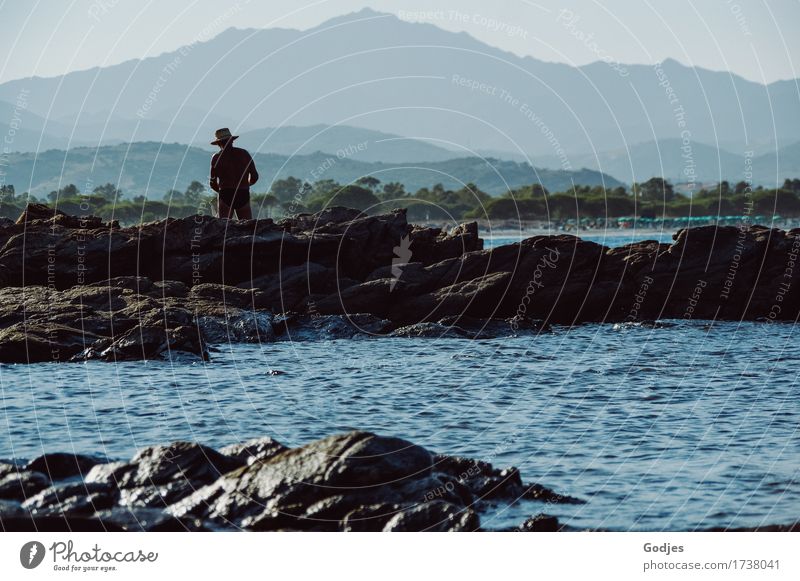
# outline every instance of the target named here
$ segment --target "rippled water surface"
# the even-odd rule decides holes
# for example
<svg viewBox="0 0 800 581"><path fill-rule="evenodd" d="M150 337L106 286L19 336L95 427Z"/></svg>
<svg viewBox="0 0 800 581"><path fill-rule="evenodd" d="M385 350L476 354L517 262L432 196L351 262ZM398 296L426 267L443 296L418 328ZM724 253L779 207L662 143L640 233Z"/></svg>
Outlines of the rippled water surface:
<svg viewBox="0 0 800 581"><path fill-rule="evenodd" d="M28 458L46 451L69 450L126 459L139 447L180 439L196 440L216 447L268 434L292 446L334 433L358 428L407 438L436 451L482 458L499 466L518 465L524 477L589 501L582 506L542 506L539 502L499 508L483 522L496 527L518 523L532 513L546 511L575 526L617 529L680 530L718 526L746 526L797 521L800 510L800 406L798 333L792 325L669 323L660 328L588 325L533 337L474 341L451 339L360 339L319 342L224 346L214 353L210 363L47 364L0 366L0 457Z"/></svg>
<svg viewBox="0 0 800 581"><path fill-rule="evenodd" d="M615 229L606 231L598 230L588 230L577 232L563 232L555 230L541 232L549 235L566 234L573 235L588 241L592 241L610 247L616 247L644 240L656 240L663 243L672 243L673 231L662 231L622 230ZM515 233L503 232L497 233L481 232L481 236L484 240L484 248L490 248L516 242L534 235L531 233Z"/></svg>
<svg viewBox="0 0 800 581"><path fill-rule="evenodd" d="M214 353L212 363L35 364L1 366L0 457L29 458L45 451L68 450L126 458L142 446L181 439L196 440L216 447L266 434L296 446L328 434L357 428L406 437L433 450L485 459L499 466L517 465L525 478L590 501L582 506L538 506L534 503L500 509L483 522L491 527L517 523L532 512L547 510L574 526L652 530L794 522L800 511L800 418L797 333L792 325L665 323L662 328L589 325L533 337L474 341L451 339L358 339L338 341L225 346Z"/></svg>

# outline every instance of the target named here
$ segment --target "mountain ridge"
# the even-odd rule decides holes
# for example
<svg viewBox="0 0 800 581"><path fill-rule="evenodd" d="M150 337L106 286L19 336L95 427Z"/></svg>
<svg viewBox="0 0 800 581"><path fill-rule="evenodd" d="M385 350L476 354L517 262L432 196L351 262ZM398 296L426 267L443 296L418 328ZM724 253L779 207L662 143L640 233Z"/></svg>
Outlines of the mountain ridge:
<svg viewBox="0 0 800 581"><path fill-rule="evenodd" d="M131 127L114 128L119 119L134 119L166 65L180 56L179 65L160 90L156 105L171 113L177 127L203 126L203 134L215 128L196 113L182 112L181 106L226 117L228 111L242 111L241 129L287 125L337 124L358 117L347 124L395 134L414 134L427 127L444 138L476 149L513 150L512 144L493 128L501 129L531 154L546 154L551 146L517 110L494 97L457 86L450 80L454 72L509 91L516 98L531 104L572 154L619 148L624 136L629 143L676 136L679 132L652 65L628 64L629 77L622 79L602 61L576 67L522 56L488 45L468 34L448 31L429 23L408 22L393 15L369 10L336 17L308 30L231 28L187 47L103 68L96 67L59 76L24 80L39 87L32 94L31 110L39 113L54 105L53 117L74 122L77 139L97 143L98 129L84 128L88 117L102 114L110 102L118 104L107 117L110 139L131 141ZM754 143L769 144L772 139L766 105L774 104L778 117L778 145L786 145L800 134L800 124L789 115L797 107L796 80L759 84L730 72L710 71L668 59L661 64L689 113L695 140L710 143L718 130L722 148L741 150L745 132L742 116ZM141 140L187 141L182 135L154 127L141 135ZM0 99L11 101L22 80L0 84ZM82 114L75 103L86 95L88 104ZM636 102L631 86L643 97L645 110ZM425 112L426 107L440 107L439 117ZM744 113L737 111L736 92L741 97ZM653 122L655 135L647 135L648 118ZM159 119L153 107L143 119ZM278 88L266 103L260 98ZM625 111L618 127L615 119ZM469 118L485 121L484 127Z"/></svg>
<svg viewBox="0 0 800 581"><path fill-rule="evenodd" d="M662 77L657 76L653 65L631 64L624 79L602 60L577 67L520 55L491 46L465 32L446 31L429 22L409 22L391 14L366 9L332 18L307 30L280 28L230 28L178 49L105 67L95 67L54 77L38 77L0 84L0 100L13 101L23 88L30 91L23 129L17 143L30 142L31 146L102 145L154 141L205 146L216 128L226 126L243 135L289 127L350 126L356 131L385 133L398 139L356 154L366 161L432 162L455 158L438 147L499 154L505 159L518 159L520 150L538 166L558 168L564 158L572 162L566 169L586 167L607 172L623 183L652 176L663 162L665 177L675 180L681 168L675 161L658 156L659 143L670 144L683 134L663 84L668 83L684 112L690 140L704 155L701 180L713 176L736 181L745 150L777 151L778 160L788 173L800 166L800 153L791 148L800 133L798 79L761 84L727 71L712 71L666 59L659 65ZM323 138L305 144L288 139L266 144L265 151L289 153L292 143L304 154L333 149ZM634 169L615 164L615 153L633 147ZM714 142L717 156L703 149ZM404 138L423 135L428 141ZM39 116L53 108L47 120ZM599 151L602 165L592 158Z"/></svg>

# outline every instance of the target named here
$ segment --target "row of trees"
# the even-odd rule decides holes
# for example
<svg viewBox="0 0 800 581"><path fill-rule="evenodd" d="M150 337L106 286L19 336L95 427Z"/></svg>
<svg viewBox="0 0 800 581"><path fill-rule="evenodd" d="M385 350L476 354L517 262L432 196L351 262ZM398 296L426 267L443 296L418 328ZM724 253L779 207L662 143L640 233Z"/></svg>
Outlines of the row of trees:
<svg viewBox="0 0 800 581"><path fill-rule="evenodd" d="M656 178L633 185L632 189L576 186L571 191L552 193L538 183L518 188L496 198L470 183L457 190L450 190L439 184L410 193L398 182L382 184L377 178L366 176L353 183L342 185L333 180L321 180L311 184L292 177L275 181L268 193L253 194L252 201L255 216L276 218L304 212L314 212L331 205L345 206L372 212L384 212L397 207L408 208L409 220L478 219L565 219L635 216L658 217L711 216L728 216L749 213L793 217L800 216L800 179L786 180L781 189L752 189L744 181L733 185L725 181L710 189L701 189L690 198L677 192L667 180ZM50 193L42 200L27 194L17 195L12 185L0 187L0 216L17 217L27 202L46 202L69 214L92 214L126 223L134 223L161 219L168 216L179 217L214 211L215 196L201 182L193 181L184 191L170 190L163 199L154 200L141 196L126 198L120 189L109 183L97 187L83 195L73 183Z"/></svg>
<svg viewBox="0 0 800 581"><path fill-rule="evenodd" d="M21 213L27 203L46 203L66 213L76 215L93 215L118 220L122 223L136 223L162 219L168 216L182 217L199 213L209 213L213 211L214 196L209 196L203 184L194 180L184 191L170 190L163 199L155 200L139 195L127 199L116 185L109 183L95 187L91 192L83 193L73 184L69 184L40 198L28 193L17 194L13 185L0 186L0 216L15 218Z"/></svg>
<svg viewBox="0 0 800 581"><path fill-rule="evenodd" d="M559 219L640 216L682 217L707 215L720 216L739 215L749 212L769 215L800 216L800 179L786 180L781 188L768 190L760 187L753 189L745 181L732 185L725 180L712 189L701 189L691 197L678 193L668 180L657 178L633 185L630 191L622 187L607 189L600 186L576 186L569 192L552 193L538 183L515 189L499 197L493 197L471 183L457 190L446 189L440 184L408 194L402 184L392 182L382 186L375 177L367 177L345 186L329 180L308 184L294 178L276 181L270 193L262 201L268 207L285 205L292 200L300 200L293 205L296 210L314 212L327 205L342 205L367 210L371 208L406 207L412 220L457 218L524 219Z"/></svg>

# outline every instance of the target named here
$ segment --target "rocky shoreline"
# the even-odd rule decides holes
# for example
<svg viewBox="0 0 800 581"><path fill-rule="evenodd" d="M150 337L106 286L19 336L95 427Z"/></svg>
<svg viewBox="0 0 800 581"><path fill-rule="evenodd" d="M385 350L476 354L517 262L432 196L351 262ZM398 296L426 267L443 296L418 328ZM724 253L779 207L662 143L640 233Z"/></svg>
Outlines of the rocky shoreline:
<svg viewBox="0 0 800 581"><path fill-rule="evenodd" d="M661 319L795 321L800 313L800 232L765 228L705 227L679 230L672 244L644 241L613 249L569 235L535 236L518 243L485 250L475 222L444 231L407 224L404 209L375 217L341 207L282 220L227 221L205 216L160 221L127 228L92 217L69 216L42 205L30 205L17 222L0 223L0 363L167 358L179 353L208 359L211 345L229 342L262 342L377 336L491 338L546 331L549 325L588 322L646 322Z"/></svg>
<svg viewBox="0 0 800 581"><path fill-rule="evenodd" d="M215 531L225 530L290 531L480 531L482 514L492 505L525 502L540 508L560 503L583 503L578 499L557 493L539 484L524 484L517 468L497 469L487 462L437 454L405 440L362 432L351 432L328 437L291 450L268 436L215 450L197 443L181 442L144 448L128 462L110 462L96 457L59 453L43 455L22 465L0 461L0 528L5 531ZM549 531L563 528L555 517L539 514L523 522L517 531Z"/></svg>
<svg viewBox="0 0 800 581"><path fill-rule="evenodd" d="M559 532L583 530L570 527L548 512L556 512L559 504L585 504L584 500L559 493L540 484L523 482L516 468L499 469L484 461L435 453L403 439L356 431L323 438L297 448L289 448L267 436L215 450L198 443L180 442L143 448L130 461L110 461L100 457L62 453L46 454L23 463L0 460L0 531L9 532L138 532L265 531L380 532L466 532L492 530L507 532ZM512 504L524 504L532 515L514 527L499 529L485 527L481 519ZM708 532L800 532L800 522L744 528L697 528Z"/></svg>

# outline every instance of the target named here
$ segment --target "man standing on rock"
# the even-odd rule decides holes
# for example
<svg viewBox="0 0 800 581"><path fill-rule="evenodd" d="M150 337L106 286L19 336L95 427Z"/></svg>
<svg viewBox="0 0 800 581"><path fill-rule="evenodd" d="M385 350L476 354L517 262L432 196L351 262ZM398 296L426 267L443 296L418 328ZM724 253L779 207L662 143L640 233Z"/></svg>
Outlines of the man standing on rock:
<svg viewBox="0 0 800 581"><path fill-rule="evenodd" d="M238 219L252 219L249 188L256 183L259 177L252 157L245 149L234 147L232 142L239 137L231 134L229 128L222 128L215 131L215 140L210 144L219 146L220 151L212 156L210 175L210 186L218 195L218 217L231 219L235 210Z"/></svg>

